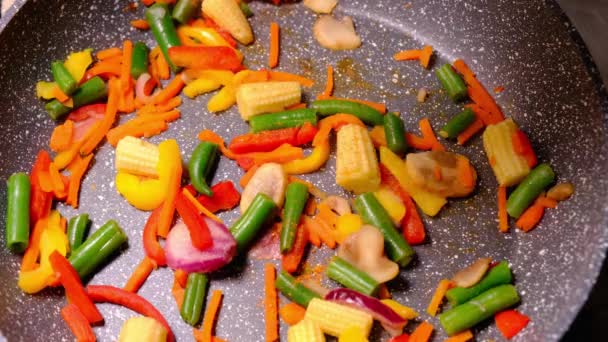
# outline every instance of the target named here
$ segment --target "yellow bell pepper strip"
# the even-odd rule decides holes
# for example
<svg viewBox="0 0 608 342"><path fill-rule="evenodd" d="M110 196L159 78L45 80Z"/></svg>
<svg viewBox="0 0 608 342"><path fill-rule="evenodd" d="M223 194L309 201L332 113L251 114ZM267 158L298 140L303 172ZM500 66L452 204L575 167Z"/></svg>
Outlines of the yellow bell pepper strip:
<svg viewBox="0 0 608 342"><path fill-rule="evenodd" d="M187 79L195 80L200 78L209 79L217 82L225 86L233 83L235 75L234 73L228 70L210 69L186 69L183 73Z"/></svg>
<svg viewBox="0 0 608 342"><path fill-rule="evenodd" d="M55 220L49 220L49 226L42 232L40 240L40 266L33 270L20 272L19 276L18 285L25 293L33 294L39 292L50 284L54 278L54 271L48 257L55 251L64 256L68 253L68 240L66 234Z"/></svg>
<svg viewBox="0 0 608 342"><path fill-rule="evenodd" d="M71 53L67 58L64 64L65 67L76 81L79 82L83 77L87 69L91 64L93 60L91 55L92 49L85 49L85 50L78 52Z"/></svg>
<svg viewBox="0 0 608 342"><path fill-rule="evenodd" d="M236 87L233 85L228 85L224 87L207 102L207 108L209 111L214 113L219 112L226 110L232 106L236 103Z"/></svg>
<svg viewBox="0 0 608 342"><path fill-rule="evenodd" d="M188 46L226 46L232 48L235 52L240 61L243 59L242 53L229 44L215 29L208 27L201 27L185 26L186 25L178 27L177 32L178 36L182 44Z"/></svg>
<svg viewBox="0 0 608 342"><path fill-rule="evenodd" d="M435 216L447 202L446 198L440 196L433 193L429 192L415 184L409 175L406 170L406 162L399 157L386 147L380 147L380 161L397 179L402 188L409 194L424 213L430 216Z"/></svg>
<svg viewBox="0 0 608 342"><path fill-rule="evenodd" d="M119 171L116 176L116 187L119 193L132 205L138 209L146 211L152 210L161 205L165 198L167 193L167 187L166 180L156 179L142 179L135 175Z"/></svg>
<svg viewBox="0 0 608 342"><path fill-rule="evenodd" d="M325 143L314 147L311 154L307 157L303 159L299 159L291 161L282 165L284 170L287 174L302 174L311 173L316 171L323 167L329 158L330 150L329 143Z"/></svg>
<svg viewBox="0 0 608 342"><path fill-rule="evenodd" d="M36 95L39 99L40 98L47 100L55 99L54 90L57 86L58 85L54 82L53 82L40 81L36 83Z"/></svg>
<svg viewBox="0 0 608 342"><path fill-rule="evenodd" d="M221 87L221 83L211 79L205 78L200 78L191 82L183 88L183 93L190 98L195 98L196 96L204 94L209 92L214 91Z"/></svg>

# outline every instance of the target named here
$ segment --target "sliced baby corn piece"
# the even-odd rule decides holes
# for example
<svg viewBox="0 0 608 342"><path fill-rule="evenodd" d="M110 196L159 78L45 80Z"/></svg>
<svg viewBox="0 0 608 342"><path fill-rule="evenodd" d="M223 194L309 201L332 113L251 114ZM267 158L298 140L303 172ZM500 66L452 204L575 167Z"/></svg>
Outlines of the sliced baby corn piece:
<svg viewBox="0 0 608 342"><path fill-rule="evenodd" d="M304 321L311 320L319 325L319 326L324 333L337 337L345 330L353 326L359 327L366 337L369 335L373 323L373 319L371 315L363 311L322 299L314 298L310 302L306 311Z"/></svg>
<svg viewBox="0 0 608 342"><path fill-rule="evenodd" d="M483 133L483 145L490 164L500 186L504 186L509 187L517 184L527 176L530 170L526 159L515 151L513 144L513 134L515 134L518 128L515 122L511 119L507 119L497 124L489 125Z"/></svg>
<svg viewBox="0 0 608 342"><path fill-rule="evenodd" d="M354 124L350 124L342 127L338 132L337 139L336 183L344 188L357 194L368 192L372 192L378 189L380 184L380 177L378 163L375 150L368 132L366 128Z"/></svg>
<svg viewBox="0 0 608 342"><path fill-rule="evenodd" d="M241 43L246 45L252 43L254 38L252 30L250 25L240 8L237 2L233 0L204 0L202 4L202 10L205 15L209 17L222 28L226 30L236 39Z"/></svg>
<svg viewBox="0 0 608 342"><path fill-rule="evenodd" d="M238 108L242 118L246 121L253 116L264 113L277 112L284 110L289 106L300 103L301 97L301 85L297 82L259 82L255 83L247 83L239 86L236 97Z"/></svg>
<svg viewBox="0 0 608 342"><path fill-rule="evenodd" d="M130 136L128 136L121 139L117 145L115 162L117 170L123 172L148 177L158 177L157 166L159 158L159 151L157 146L137 138Z"/></svg>
<svg viewBox="0 0 608 342"><path fill-rule="evenodd" d="M325 342L325 337L319 326L311 320L304 319L300 322L292 326L288 330L288 342Z"/></svg>

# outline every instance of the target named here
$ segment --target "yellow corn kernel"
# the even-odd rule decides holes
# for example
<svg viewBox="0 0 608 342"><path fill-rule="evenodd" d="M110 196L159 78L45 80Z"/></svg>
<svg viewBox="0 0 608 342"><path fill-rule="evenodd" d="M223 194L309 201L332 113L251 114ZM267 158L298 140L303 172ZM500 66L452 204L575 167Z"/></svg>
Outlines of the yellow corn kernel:
<svg viewBox="0 0 608 342"><path fill-rule="evenodd" d="M185 86L183 90L184 94L190 98L193 98L199 95L203 94L219 89L222 84L212 79L203 78L199 78L191 82L186 86Z"/></svg>
<svg viewBox="0 0 608 342"><path fill-rule="evenodd" d="M246 45L253 42L253 33L247 20L236 1L232 0L204 0L202 4L202 10L205 15L209 17L222 28L226 30L236 39L241 43Z"/></svg>
<svg viewBox="0 0 608 342"><path fill-rule="evenodd" d="M248 83L240 85L237 91L236 98L238 108L242 118L246 121L253 116L260 114L283 111L286 107L300 103L301 97L301 85L297 82L276 82L264 82Z"/></svg>
<svg viewBox="0 0 608 342"><path fill-rule="evenodd" d="M374 192L375 196L380 203L385 209L395 224L395 225L399 225L406 213L406 208L400 197L391 190L385 187L381 187L380 189Z"/></svg>
<svg viewBox="0 0 608 342"><path fill-rule="evenodd" d="M339 335L338 342L368 342L368 340L359 327L353 326L346 329Z"/></svg>
<svg viewBox="0 0 608 342"><path fill-rule="evenodd" d="M335 236L338 243L342 243L348 236L355 232L359 231L363 224L362 219L359 215L350 213L352 214L346 214L339 216L336 225Z"/></svg>
<svg viewBox="0 0 608 342"><path fill-rule="evenodd" d="M157 166L159 158L159 151L157 146L137 138L128 136L119 141L116 148L116 160L115 158L116 167L118 171L146 177L158 177Z"/></svg>
<svg viewBox="0 0 608 342"><path fill-rule="evenodd" d="M376 153L368 132L366 128L355 124L350 124L342 127L338 132L337 137L336 178L336 183L348 190L358 194L377 190L380 184L380 175Z"/></svg>
<svg viewBox="0 0 608 342"><path fill-rule="evenodd" d="M373 322L372 316L366 312L343 305L321 299L315 298L310 301L305 316L305 320L309 319L318 324L322 331L327 334L337 337L345 330L354 326L360 328L365 337L369 335Z"/></svg>
<svg viewBox="0 0 608 342"><path fill-rule="evenodd" d="M389 307L404 319L409 320L414 319L418 317L418 313L414 310L409 307L405 306L394 300L390 299L382 299L381 302Z"/></svg>
<svg viewBox="0 0 608 342"><path fill-rule="evenodd" d="M507 119L497 124L488 126L483 134L483 141L484 149L494 173L500 186L510 187L517 184L527 176L530 170L526 159L515 151L512 141L513 134L517 131L518 127L512 119Z"/></svg>
<svg viewBox="0 0 608 342"><path fill-rule="evenodd" d="M318 325L314 321L304 319L298 323L292 326L288 330L288 342L325 342L325 337L322 332Z"/></svg>
<svg viewBox="0 0 608 342"><path fill-rule="evenodd" d="M143 316L129 318L123 325L117 342L135 342L139 341L158 342L166 342L168 333L166 328L156 320L152 318Z"/></svg>

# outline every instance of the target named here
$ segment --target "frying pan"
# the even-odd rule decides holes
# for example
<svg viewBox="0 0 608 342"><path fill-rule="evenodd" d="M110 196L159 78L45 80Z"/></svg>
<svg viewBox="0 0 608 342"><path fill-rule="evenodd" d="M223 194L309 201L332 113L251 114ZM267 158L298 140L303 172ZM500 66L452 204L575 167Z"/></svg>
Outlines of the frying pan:
<svg viewBox="0 0 608 342"><path fill-rule="evenodd" d="M505 91L496 96L499 105L527 131L540 159L552 163L560 180L571 181L578 187L574 198L547 212L540 226L527 235L516 230L502 235L496 229L495 192L496 183L483 153L480 137L464 149L447 142L448 149L469 156L479 172L479 187L472 198L452 201L436 218L424 218L430 242L416 248L418 259L390 284L396 299L415 308L438 329L440 324L423 313L438 281L482 256L510 260L523 301L518 309L532 317L532 322L516 339L523 341L556 341L564 334L586 298L602 264L608 240L606 195L608 174L606 130L607 99L593 63L577 33L554 1L465 0L379 1L341 1L335 12L336 16L352 15L364 42L359 50L332 53L317 46L310 33L315 16L298 3L278 7L258 2L251 3L255 14L251 20L258 42L243 49L250 68L260 68L266 65L269 21L278 21L283 30L280 69L307 75L318 82L305 94L307 100L322 90L326 64L336 66L336 95L382 101L392 110L400 112L409 130L415 132L418 120L427 115L438 126L460 110L441 91L434 74L423 70L415 63L395 63L390 57L398 50L432 44L437 51L436 65L463 57L487 87L505 86ZM91 47L97 49L118 46L123 39L141 40L153 47L151 33L132 30L127 21L144 16L142 6L133 12L126 10L128 1L78 0L19 1L0 22L0 178L5 179L13 172L29 170L38 149L45 148L54 125L35 96L35 81L50 78L49 61L64 58L69 52ZM79 211L61 205L57 207L67 218L79 212L89 212L96 228L109 219L117 219L129 237L129 246L88 283L122 286L144 253L141 244L142 228L148 214L134 210L118 195L114 187L113 149L107 144L100 148L83 183ZM68 341L71 337L58 312L65 300L60 290L48 290L33 296L23 294L16 285L20 258L1 247L0 252L0 330L10 341ZM211 289L221 288L225 295L216 335L231 341L257 341L263 339L263 280L262 261L251 258L212 275ZM195 146L197 132L206 127L228 139L247 130L235 108L216 116L205 111L206 96L194 100L184 99L182 118L152 142L173 138L178 139L185 161ZM182 322L171 295L172 272L165 268L155 272L139 292L165 314L179 340L192 340L191 329ZM124 320L136 314L124 309L103 303L104 326L94 330L101 341L115 339ZM332 157L324 171L305 177L329 192L346 195L336 186L333 177L335 161ZM222 159L214 180L237 180L242 174L232 163ZM491 323L474 329L479 340L502 337ZM310 254L309 264L325 263L331 253L324 249ZM417 104L414 94L423 86L432 93L425 104ZM236 219L236 211L221 214L228 225ZM379 328L373 332L373 339L387 338ZM6 186L1 186L0 198L6 198ZM5 213L5 202L0 200L0 212ZM444 337L439 328L435 338Z"/></svg>

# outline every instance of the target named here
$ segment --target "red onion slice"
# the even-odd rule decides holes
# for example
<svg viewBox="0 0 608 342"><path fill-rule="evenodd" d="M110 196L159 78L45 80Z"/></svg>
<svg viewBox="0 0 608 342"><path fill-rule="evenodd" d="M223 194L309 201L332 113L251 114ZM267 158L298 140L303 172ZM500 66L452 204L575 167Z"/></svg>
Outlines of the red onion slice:
<svg viewBox="0 0 608 342"><path fill-rule="evenodd" d="M151 80L151 76L147 73L142 73L139 77L136 82L135 91L137 100L144 104L148 104L152 102L155 94L151 95L146 95L145 92L145 87L147 83L147 82Z"/></svg>

